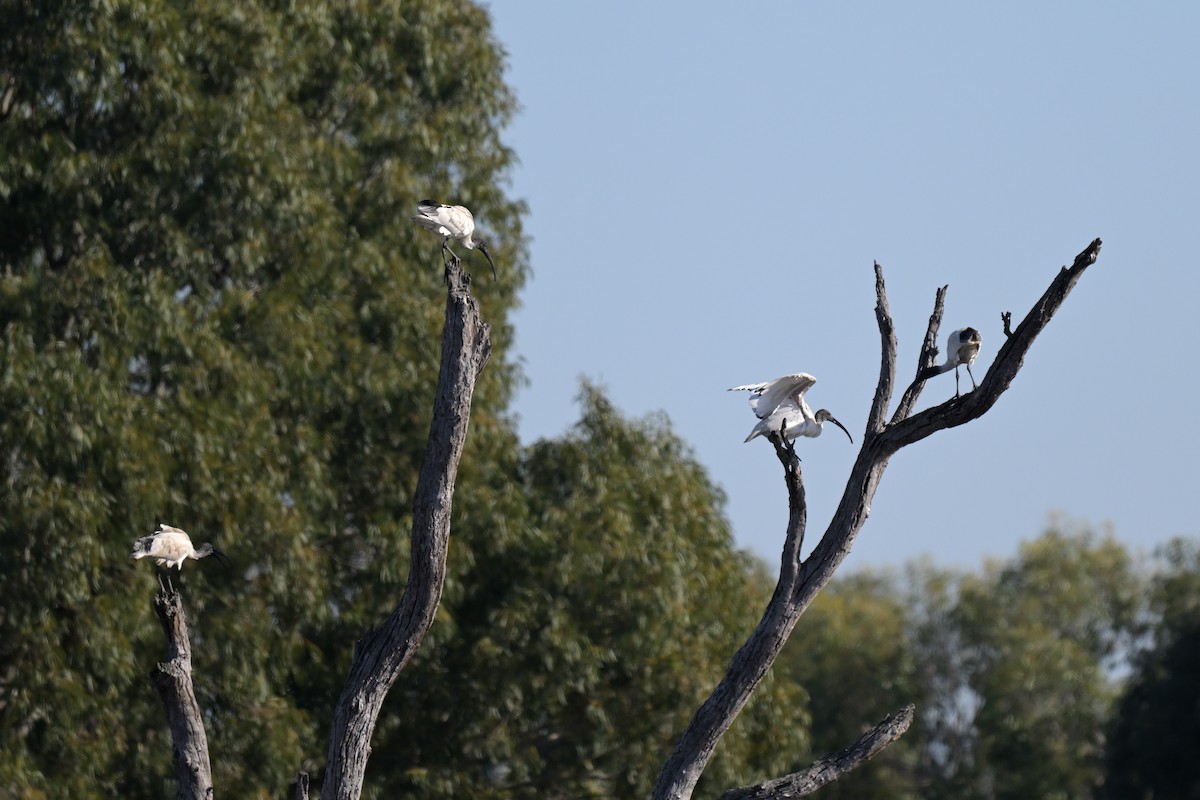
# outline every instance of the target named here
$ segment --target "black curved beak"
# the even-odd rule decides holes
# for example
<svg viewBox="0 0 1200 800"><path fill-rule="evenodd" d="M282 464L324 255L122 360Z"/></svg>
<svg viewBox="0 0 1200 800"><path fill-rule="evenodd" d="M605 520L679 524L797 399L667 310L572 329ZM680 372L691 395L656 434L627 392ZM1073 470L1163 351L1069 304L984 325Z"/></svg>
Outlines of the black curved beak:
<svg viewBox="0 0 1200 800"><path fill-rule="evenodd" d="M846 428L835 418L831 416L829 416L827 421L831 422L841 429L842 429L845 434L853 445L853 439Z"/></svg>
<svg viewBox="0 0 1200 800"><path fill-rule="evenodd" d="M227 569L231 567L231 562L226 555L214 547L211 554Z"/></svg>
<svg viewBox="0 0 1200 800"><path fill-rule="evenodd" d="M491 256L486 245L483 241L479 241L477 244L479 250L483 253L490 264L494 280L498 280L495 266Z"/></svg>

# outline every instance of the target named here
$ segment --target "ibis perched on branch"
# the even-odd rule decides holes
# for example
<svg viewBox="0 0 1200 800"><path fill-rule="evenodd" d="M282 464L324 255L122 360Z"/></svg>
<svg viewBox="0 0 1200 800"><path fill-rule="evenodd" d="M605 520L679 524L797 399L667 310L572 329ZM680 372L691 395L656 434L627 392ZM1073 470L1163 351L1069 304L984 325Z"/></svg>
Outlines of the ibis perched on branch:
<svg viewBox="0 0 1200 800"><path fill-rule="evenodd" d="M158 567L166 567L168 571L168 583L170 579L169 570L176 567L181 573L183 563L187 558L200 559L210 555L214 556L226 567L230 566L230 560L210 543L205 543L195 549L188 534L181 529L165 524L160 524L160 530L136 540L131 555L132 559L154 558Z"/></svg>
<svg viewBox="0 0 1200 800"><path fill-rule="evenodd" d="M418 214L410 218L422 227L443 237L442 243L443 259L447 250L457 262L458 257L448 244L451 239L461 242L467 249L480 249L490 264L494 279L496 278L496 270L485 241L471 238L476 226L472 214L465 206L443 204L430 200L423 200L417 206Z"/></svg>
<svg viewBox="0 0 1200 800"><path fill-rule="evenodd" d="M803 396L817 382L814 376L804 373L797 373L766 382L732 387L729 391L751 391L750 406L760 420L745 439L746 443L761 435L780 434L790 442L801 436L815 438L821 434L824 422L830 422L842 429L853 444L852 437L843 425L826 409L820 409L814 414Z"/></svg>
<svg viewBox="0 0 1200 800"><path fill-rule="evenodd" d="M960 397L958 366L965 366L972 381L973 389L978 388L970 368L979 353L982 341L981 335L977 329L968 327L952 331L948 336L946 346L947 352L944 364L931 366L921 371L917 378L924 380L954 368L956 380L956 397Z"/></svg>

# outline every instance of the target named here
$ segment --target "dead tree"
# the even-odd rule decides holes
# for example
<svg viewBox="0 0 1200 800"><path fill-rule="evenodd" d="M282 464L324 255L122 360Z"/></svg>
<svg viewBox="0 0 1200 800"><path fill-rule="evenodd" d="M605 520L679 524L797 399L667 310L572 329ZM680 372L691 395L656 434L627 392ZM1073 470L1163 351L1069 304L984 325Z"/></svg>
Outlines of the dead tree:
<svg viewBox="0 0 1200 800"><path fill-rule="evenodd" d="M150 675L164 704L173 742L172 752L176 783L176 800L206 800L214 795L206 734L191 678L191 649L186 619L179 593L164 588L154 596L154 607L163 629L167 644L167 661L158 663Z"/></svg>
<svg viewBox="0 0 1200 800"><path fill-rule="evenodd" d="M356 800L360 796L374 728L384 700L401 670L408 664L432 624L444 584L453 492L458 465L466 438L474 387L490 353L490 327L482 322L477 302L470 292L470 279L454 259L446 269L447 301L442 343L442 356L431 427L415 493L411 537L411 559L407 584L397 607L381 626L367 632L356 644L350 672L335 710L324 780L320 797L324 800Z"/></svg>
<svg viewBox="0 0 1200 800"><path fill-rule="evenodd" d="M869 414L866 434L837 509L823 537L806 560L799 558L807 516L800 464L791 446L772 436L784 470L790 510L779 580L772 598L757 628L734 656L726 674L696 714L662 768L653 793L654 800L685 800L690 797L716 746L770 668L798 620L847 555L870 512L871 501L890 458L898 450L944 429L959 426L982 416L1010 386L1036 336L1043 330L1082 274L1097 258L1102 243L1098 238L1059 273L1011 336L1005 319L1006 339L978 389L916 414L911 414L925 381L916 378L904 392L890 420L885 419L895 385L897 339L888 306L882 268L876 263L876 318L881 337L882 352L879 379ZM945 286L937 292L917 366L916 375L933 364L946 291ZM775 781L760 785L760 793L728 795L735 797L782 798L802 795L792 783ZM879 750L866 748L825 770L826 782L851 769Z"/></svg>

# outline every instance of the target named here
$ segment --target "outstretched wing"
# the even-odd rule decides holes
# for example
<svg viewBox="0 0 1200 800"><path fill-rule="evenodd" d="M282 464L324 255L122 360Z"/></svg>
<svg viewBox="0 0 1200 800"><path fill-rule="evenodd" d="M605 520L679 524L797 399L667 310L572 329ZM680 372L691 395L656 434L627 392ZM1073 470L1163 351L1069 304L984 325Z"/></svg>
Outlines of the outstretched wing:
<svg viewBox="0 0 1200 800"><path fill-rule="evenodd" d="M751 392L750 405L755 414L761 419L767 418L785 403L799 407L805 393L816 381L815 377L806 373L794 373L765 383L751 384L735 387L729 390L746 390Z"/></svg>
<svg viewBox="0 0 1200 800"><path fill-rule="evenodd" d="M760 418L769 415L770 411L765 414L759 414L759 407L761 399L761 393L769 387L772 382L761 382L731 387L726 391L748 391L752 393L749 399L749 403L753 412ZM757 428L746 441L761 433Z"/></svg>

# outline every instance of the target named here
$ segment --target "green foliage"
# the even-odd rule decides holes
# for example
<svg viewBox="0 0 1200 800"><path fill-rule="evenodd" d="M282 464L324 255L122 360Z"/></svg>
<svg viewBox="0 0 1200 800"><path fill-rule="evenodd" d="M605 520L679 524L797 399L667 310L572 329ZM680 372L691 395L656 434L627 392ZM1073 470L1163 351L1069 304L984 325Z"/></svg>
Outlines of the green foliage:
<svg viewBox="0 0 1200 800"><path fill-rule="evenodd" d="M1200 796L1200 683L1196 682L1200 671L1200 545L1176 539L1161 551L1166 568L1154 576L1149 623L1145 645L1134 660L1134 670L1116 711L1107 754L1107 776L1103 796L1111 798L1191 798Z"/></svg>
<svg viewBox="0 0 1200 800"><path fill-rule="evenodd" d="M51 796L162 796L170 778L170 744L157 697L145 677L163 645L148 599L156 580L148 563L127 564L130 543L163 520L228 551L237 566L226 574L213 562L189 564L179 580L192 621L197 687L206 716L217 786L232 797L278 792L300 766L321 767L331 705L344 678L351 640L395 602L406 573L407 519L436 375L443 300L437 240L406 222L417 199L434 194L470 204L493 237L504 280L476 286L493 327L494 356L477 391L472 434L514 443L503 413L515 382L507 317L525 270L519 205L499 188L512 158L497 136L516 104L501 78L504 63L483 11L467 3L398 2L372 6L147 0L105 3L14 0L0 6L0 384L0 731L0 786ZM485 495L506 460L479 449L464 492Z"/></svg>
<svg viewBox="0 0 1200 800"><path fill-rule="evenodd" d="M1054 529L1023 546L1016 558L974 574L942 571L925 564L912 564L903 576L865 573L836 580L801 620L783 658L790 675L808 690L813 721L813 751L797 767L851 743L870 725L907 703L916 703L918 715L910 731L876 758L824 791L832 797L1010 798L1091 796L1103 778L1103 736L1117 689L1113 674L1128 649L1140 610L1141 581L1122 547L1085 529L1065 533Z"/></svg>
<svg viewBox="0 0 1200 800"><path fill-rule="evenodd" d="M979 701L974 723L978 738L970 772L977 796L1004 798L1079 798L1091 796L1102 777L1103 730L1116 691L1105 665L1118 653L1135 619L1140 588L1127 553L1111 537L1099 538L1088 530L1070 536L1054 530L1023 546L1015 562L987 570L981 578L964 580L957 613L968 685Z"/></svg>

